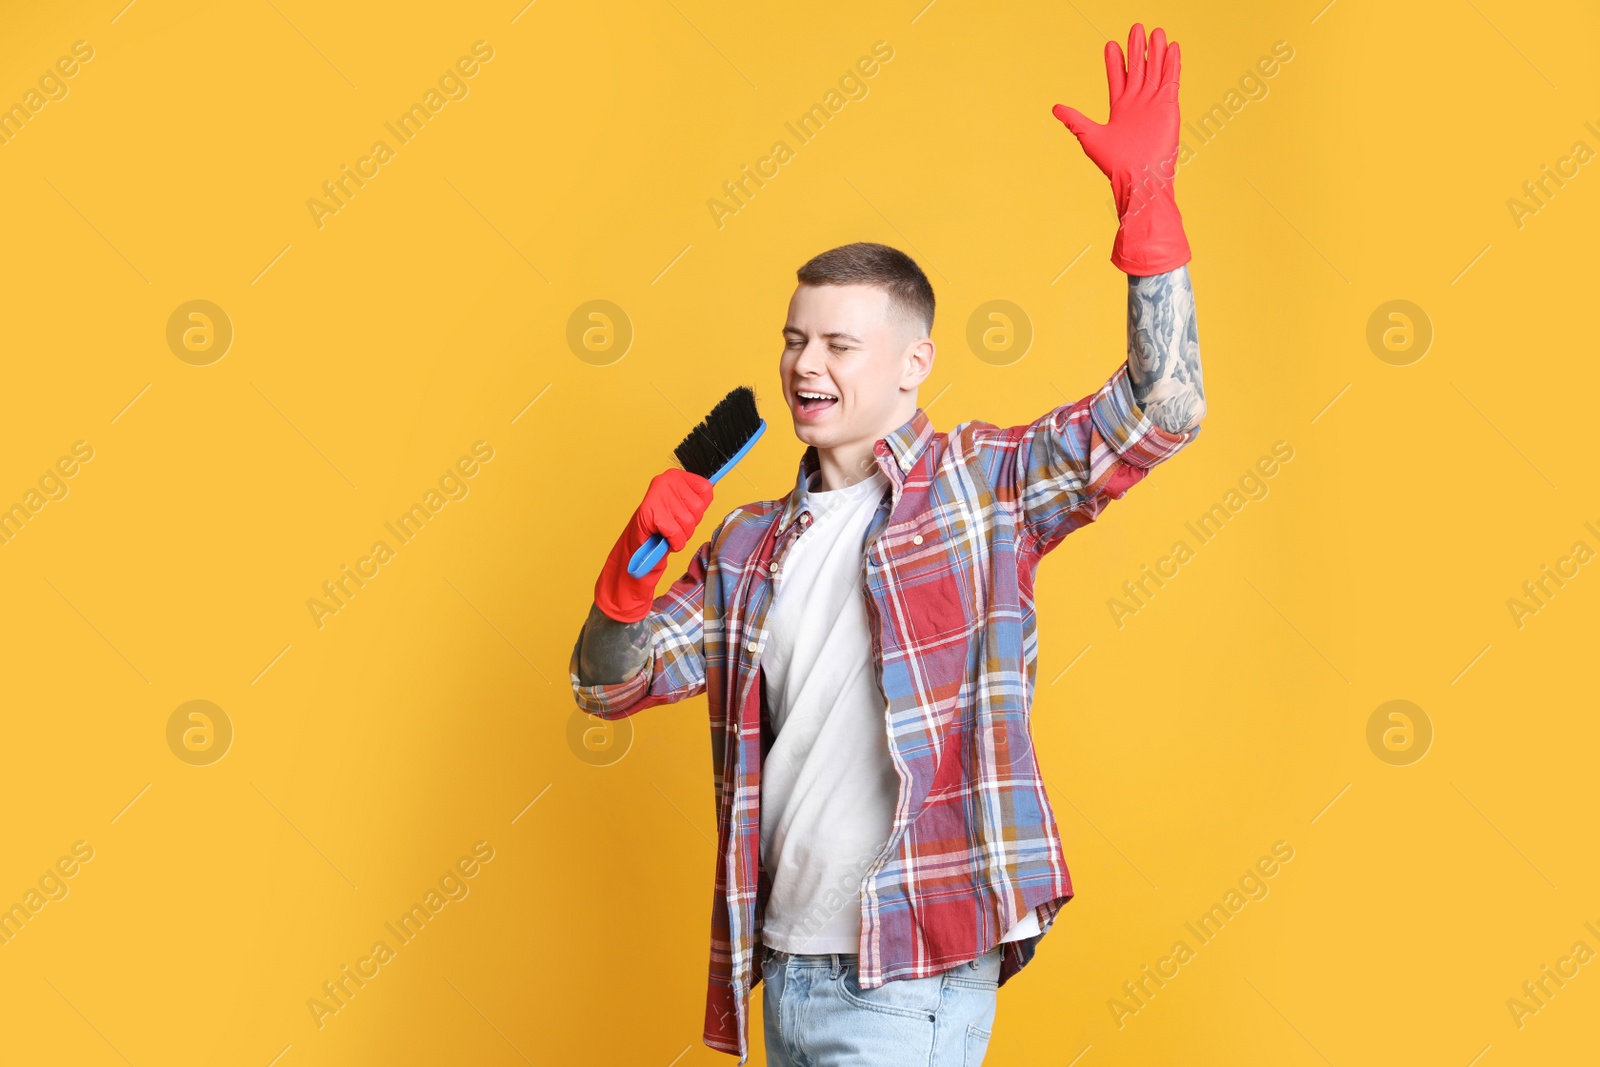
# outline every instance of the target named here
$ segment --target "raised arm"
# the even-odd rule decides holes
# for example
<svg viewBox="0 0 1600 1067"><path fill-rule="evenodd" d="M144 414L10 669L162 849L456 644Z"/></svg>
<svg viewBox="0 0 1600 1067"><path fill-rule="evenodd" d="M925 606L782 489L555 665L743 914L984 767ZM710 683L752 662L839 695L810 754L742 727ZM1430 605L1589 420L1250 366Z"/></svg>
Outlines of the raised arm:
<svg viewBox="0 0 1600 1067"><path fill-rule="evenodd" d="M1205 409L1192 289L1186 265L1192 257L1173 192L1178 146L1180 48L1158 27L1147 42L1142 24L1130 30L1126 58L1117 42L1107 41L1104 54L1110 105L1107 123L1094 123L1072 108L1057 104L1052 113L1074 134L1087 156L1110 180L1120 221L1109 259L1129 277L1127 359L1100 388L1025 425L1003 429L983 423L961 424L952 434L981 459L1002 495L1017 500L1022 523L1036 552L1048 552L1069 533L1096 519L1102 509L1197 437Z"/></svg>
<svg viewBox="0 0 1600 1067"><path fill-rule="evenodd" d="M1110 106L1107 123L1100 124L1061 104L1052 113L1074 134L1086 154L1111 181L1120 224L1109 258L1129 276L1127 323L1127 362L1135 401L1155 425L1170 432L1185 432L1198 425L1205 412L1193 294L1186 264L1192 258L1174 193L1180 122L1180 48L1158 26L1147 41L1142 24L1134 24L1130 31L1126 57L1116 41L1107 41L1104 52Z"/></svg>
<svg viewBox="0 0 1600 1067"><path fill-rule="evenodd" d="M1128 277L1127 327L1127 360L1134 398L1142 410L1158 427L1173 433L1184 432L1200 424L1206 409L1203 387L1193 292L1186 265L1162 274Z"/></svg>

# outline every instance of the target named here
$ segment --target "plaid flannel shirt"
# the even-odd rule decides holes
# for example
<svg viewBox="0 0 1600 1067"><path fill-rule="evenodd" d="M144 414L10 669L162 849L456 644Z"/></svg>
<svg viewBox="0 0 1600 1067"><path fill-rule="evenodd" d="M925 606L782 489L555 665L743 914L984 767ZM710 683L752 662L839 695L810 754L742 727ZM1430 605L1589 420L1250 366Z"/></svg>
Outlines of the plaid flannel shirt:
<svg viewBox="0 0 1600 1067"><path fill-rule="evenodd" d="M1000 985L1023 968L1073 892L1058 830L1031 742L1029 719L1036 674L1035 575L1041 557L1200 433L1167 433L1138 408L1124 362L1097 392L1009 429L974 420L937 433L923 410L874 445L876 462L892 485L866 536L862 567L891 755L901 781L890 838L863 880L858 981L866 989L897 979L931 976L984 953L1031 908L1039 907L1040 934L1005 944ZM584 686L578 680L576 646L569 667L577 705L603 719L618 719L658 705L708 694L718 832L704 1044L747 1060L749 997L761 974L754 963L770 880L759 859L761 769L772 738L759 666L776 575L788 549L811 522L801 489L819 484L816 448L806 447L793 491L782 498L736 507L695 550L684 573L652 602L652 657L640 673L622 682Z"/></svg>

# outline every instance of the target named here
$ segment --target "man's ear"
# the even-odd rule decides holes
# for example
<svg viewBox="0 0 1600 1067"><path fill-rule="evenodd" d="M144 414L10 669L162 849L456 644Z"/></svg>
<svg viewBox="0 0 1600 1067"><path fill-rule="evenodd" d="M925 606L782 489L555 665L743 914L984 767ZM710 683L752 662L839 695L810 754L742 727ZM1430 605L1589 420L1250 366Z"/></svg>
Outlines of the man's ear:
<svg viewBox="0 0 1600 1067"><path fill-rule="evenodd" d="M932 373L937 348L931 338L924 337L911 342L907 350L905 370L902 376L901 387L909 389L918 386Z"/></svg>

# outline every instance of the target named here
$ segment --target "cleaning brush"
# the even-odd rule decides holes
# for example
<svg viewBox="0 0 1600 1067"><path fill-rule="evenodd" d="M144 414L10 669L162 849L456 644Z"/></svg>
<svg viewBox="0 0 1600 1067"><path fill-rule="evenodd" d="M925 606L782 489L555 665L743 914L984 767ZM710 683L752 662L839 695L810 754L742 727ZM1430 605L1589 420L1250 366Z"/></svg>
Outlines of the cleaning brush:
<svg viewBox="0 0 1600 1067"><path fill-rule="evenodd" d="M712 410L677 446L674 453L684 470L716 483L745 455L764 432L767 423L758 414L754 392L749 386L739 386L730 391ZM628 569L629 576L639 578L651 571L669 549L669 542L660 532L651 535L631 557Z"/></svg>

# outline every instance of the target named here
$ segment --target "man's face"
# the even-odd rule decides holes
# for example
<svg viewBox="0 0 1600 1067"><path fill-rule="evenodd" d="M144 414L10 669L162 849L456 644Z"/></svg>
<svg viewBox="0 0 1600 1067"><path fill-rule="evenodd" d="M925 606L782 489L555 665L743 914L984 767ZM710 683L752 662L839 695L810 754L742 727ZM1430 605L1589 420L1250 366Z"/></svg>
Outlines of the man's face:
<svg viewBox="0 0 1600 1067"><path fill-rule="evenodd" d="M888 291L872 285L801 285L796 289L789 306L779 375L798 439L823 449L879 439L909 418L906 393L912 394L929 369L911 357L920 333L890 315ZM825 394L837 399L810 401L802 394Z"/></svg>

